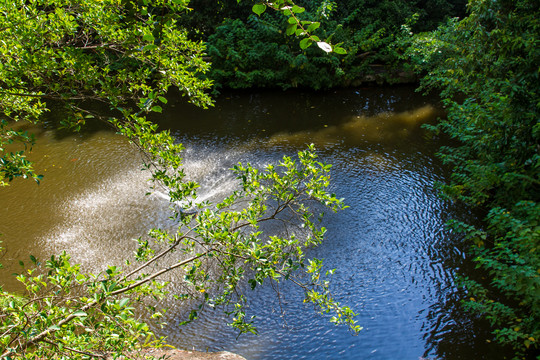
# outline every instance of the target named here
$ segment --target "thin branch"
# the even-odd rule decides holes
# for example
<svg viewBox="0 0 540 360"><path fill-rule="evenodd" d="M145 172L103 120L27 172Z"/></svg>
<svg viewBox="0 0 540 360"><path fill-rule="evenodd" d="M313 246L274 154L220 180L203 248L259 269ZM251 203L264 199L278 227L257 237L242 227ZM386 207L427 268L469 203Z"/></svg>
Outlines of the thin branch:
<svg viewBox="0 0 540 360"><path fill-rule="evenodd" d="M71 348L64 345L63 348L69 350L69 351L93 357L98 357L104 359L108 358L105 355L97 354L89 352L82 351ZM42 340L42 341L49 344L54 346L58 349L58 345L57 344L45 339Z"/></svg>
<svg viewBox="0 0 540 360"><path fill-rule="evenodd" d="M184 260L159 271L146 278L140 280L126 287L113 292L108 295L113 296L118 295L138 287L166 273L176 268L180 267L196 260L200 258L205 256L211 252L215 251L217 249L210 249L203 253L190 258Z"/></svg>
<svg viewBox="0 0 540 360"><path fill-rule="evenodd" d="M287 320L286 322L285 312L282 301L282 294L279 289L279 282L275 281L271 281L270 283L272 288L275 292L278 299L280 310L281 316L283 321L285 325L285 327L288 327Z"/></svg>
<svg viewBox="0 0 540 360"><path fill-rule="evenodd" d="M300 194L296 194L292 199L290 199L285 203L280 205L275 209L273 214L264 218L257 220L257 223L259 223L272 220L276 220L276 216L284 210L293 200L297 198ZM238 225L235 227L231 228L230 232L234 232L242 228L248 226L252 223L248 222L247 222Z"/></svg>
<svg viewBox="0 0 540 360"><path fill-rule="evenodd" d="M181 240L186 239L190 239L196 241L196 239L191 237L187 235L183 235L183 236L179 238L177 236L174 243L170 247L146 262L140 266L124 276L123 280L125 280L129 277L133 275L143 269L147 267L154 262L158 260L173 250L180 244ZM190 229L191 233L192 229Z"/></svg>

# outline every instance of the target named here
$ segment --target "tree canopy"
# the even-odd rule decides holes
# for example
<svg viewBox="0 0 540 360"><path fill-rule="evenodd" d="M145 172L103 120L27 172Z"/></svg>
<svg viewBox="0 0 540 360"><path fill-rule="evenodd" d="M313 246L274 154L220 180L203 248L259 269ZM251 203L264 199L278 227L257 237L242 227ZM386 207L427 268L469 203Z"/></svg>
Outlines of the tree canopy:
<svg viewBox="0 0 540 360"><path fill-rule="evenodd" d="M132 126L137 122L143 131L151 127L140 115L151 110L159 112L165 100L163 96L170 86L175 86L194 103L203 107L212 104L206 91L212 82L198 78L210 67L202 58L204 47L202 43L189 40L185 31L177 26L176 14L186 10L186 4L180 1L143 1L53 1L2 1L0 23L3 36L0 45L0 108L3 114L2 129L6 128L7 119L36 122L48 109L48 103L55 100L67 109L63 126L79 129L89 118L105 116L93 113L84 106L84 102L95 101L106 103L117 114L104 120L121 122L114 124L127 134L139 131ZM21 152L2 153L1 179L17 176L30 176L37 178ZM32 144L28 134L11 132L0 135L0 147L17 139Z"/></svg>

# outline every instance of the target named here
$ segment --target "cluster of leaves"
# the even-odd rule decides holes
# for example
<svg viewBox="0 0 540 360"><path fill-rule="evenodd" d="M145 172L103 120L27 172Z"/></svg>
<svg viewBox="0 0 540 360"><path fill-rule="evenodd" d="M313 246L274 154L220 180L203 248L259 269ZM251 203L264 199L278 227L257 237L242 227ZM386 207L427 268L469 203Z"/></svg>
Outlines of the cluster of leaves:
<svg viewBox="0 0 540 360"><path fill-rule="evenodd" d="M461 21L453 20L435 32L419 35L413 42L408 55L428 72L423 81L424 88L441 88L443 98L448 108L448 118L441 121L432 131L445 133L459 141L459 146L442 148L441 159L454 167L451 182L443 186L444 192L450 197L487 210L486 229L455 222L451 225L466 234L466 238L472 243L472 252L479 268L484 269L490 280L488 284L465 278L465 283L471 294L467 306L491 321L498 341L513 346L518 356L535 353L540 347L540 207L538 200L540 181L540 122L540 74L537 67L540 62L540 8L538 2L530 0L470 0L469 5L470 16Z"/></svg>
<svg viewBox="0 0 540 360"><path fill-rule="evenodd" d="M105 358L110 353L120 354L124 351L131 349L141 341L148 341L154 337L147 324L137 321L129 294L121 298L113 295L122 288L122 283L117 280L120 274L118 269L112 266L101 276L83 273L78 265L71 264L69 256L64 252L57 257L53 256L43 265L31 255L32 267L18 275L18 279L24 286L26 291L23 297L3 292L0 313L0 328L2 332L0 339L1 356L6 359L19 358L67 358ZM139 296L145 292L157 294L156 289L145 288L141 287L137 290Z"/></svg>
<svg viewBox="0 0 540 360"><path fill-rule="evenodd" d="M34 139L33 135L23 130L15 130L8 126L8 122L4 119L0 119L0 187L9 185L10 181L17 177L28 178L32 178L39 183L42 177L34 172L31 162L26 159L25 151L29 150L34 144ZM20 145L22 149L17 150L8 148L11 144L16 144Z"/></svg>
<svg viewBox="0 0 540 360"><path fill-rule="evenodd" d="M172 212L179 226L171 231L156 229L139 239L134 261L127 261L125 266L111 265L100 274L86 273L64 253L43 263L30 256L31 266L17 277L26 290L20 297L0 290L0 358L78 359L110 356L117 358L154 337L147 324L136 320L135 307L138 303L150 306L152 317L159 318L161 313L152 308L152 299L164 296L167 276L172 272L182 279L175 297L181 301L191 299L210 306L221 306L232 318L231 324L241 332L257 332L245 310L246 297L241 291L247 283L253 288L266 282L292 281L305 291L305 301L313 303L322 313L334 313L331 322L348 325L353 332L359 331L351 309L338 303L332 296L320 261L306 258L305 250L322 242L325 231L319 224L324 210L336 211L344 207L342 200L327 192L330 167L318 161L314 148L310 147L295 158L285 157L279 164L261 169L239 163L233 170L239 181L238 189L218 204L199 203L197 215L188 215L177 209ZM165 187L172 202L195 204L198 184L185 181L181 158L182 145L177 143L168 131L158 131L157 126L146 119L147 112L160 112L167 101L165 95L170 86L178 88L192 103L204 107L212 104L206 91L212 82L199 79L209 67L203 59L204 45L199 41L190 41L178 22L187 4L180 0L89 0L83 1L49 0L9 1L0 0L0 26L3 36L0 46L0 110L3 117L0 130L1 169L2 181L19 176L38 179L22 151L8 153L3 144L33 145L31 135L10 128L15 121L39 122L53 101L64 105L66 118L62 126L78 129L90 118L103 119L139 147L155 185ZM94 100L111 106L108 114L95 113L86 105ZM281 224L282 232L266 232L261 225L269 223ZM300 27L308 24L295 17ZM193 310L190 321L198 316Z"/></svg>
<svg viewBox="0 0 540 360"><path fill-rule="evenodd" d="M225 18L214 29L202 22L199 28L207 30L206 37L209 53L213 66L208 76L219 85L234 88L263 87L304 87L316 89L358 84L364 80L391 81L401 69L400 57L401 51L396 45L398 40L405 35L400 26L407 23L417 29L432 29L446 17L460 14L464 1L384 1L358 0L337 5L334 1L315 1L300 1L297 5L287 2L272 3L280 11L268 12L266 3L257 3L251 7L258 16L247 16L241 5L236 12L224 11ZM193 0L193 6L198 8L199 0ZM328 39L331 45L320 39Z"/></svg>
<svg viewBox="0 0 540 360"><path fill-rule="evenodd" d="M100 116L84 109L84 102L97 101L106 103L124 119L149 111L161 111L160 104L166 101L163 95L171 85L177 87L197 105L206 106L210 105L210 98L204 91L210 87L210 81L200 80L198 75L205 72L210 66L202 60L203 43L190 41L185 32L178 27L175 14L186 9L182 1L122 1L116 0L94 1L35 0L31 1L0 1L0 26L3 36L0 45L0 110L5 119L37 121L47 109L47 101L54 100L63 104L66 109L63 125L77 129L90 118ZM22 152L13 152L8 156L3 156L1 172L3 178L10 179L17 176L32 176L31 168L27 166ZM32 142L22 133L2 131L0 146L15 139L27 144Z"/></svg>

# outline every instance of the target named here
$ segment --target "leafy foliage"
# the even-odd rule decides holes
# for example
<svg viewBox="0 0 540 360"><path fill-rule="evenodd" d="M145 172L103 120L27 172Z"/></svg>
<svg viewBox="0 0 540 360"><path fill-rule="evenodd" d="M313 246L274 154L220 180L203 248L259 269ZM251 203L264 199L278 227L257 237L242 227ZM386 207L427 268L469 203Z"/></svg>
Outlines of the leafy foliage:
<svg viewBox="0 0 540 360"><path fill-rule="evenodd" d="M5 119L0 119L0 154L3 154L0 158L0 187L9 185L9 181L12 181L15 177L29 178L33 178L38 184L42 176L37 174L33 171L32 165L26 158L25 151L31 148L34 143L33 135L23 130L15 130L8 127L8 123ZM15 143L22 146L21 150L8 151L7 147Z"/></svg>
<svg viewBox="0 0 540 360"><path fill-rule="evenodd" d="M226 21L209 40L208 53L212 57L213 67L208 76L218 83L233 88L268 87L272 88L278 86L285 88L300 86L308 86L316 89L337 85L337 77L332 75L337 71L342 73L338 56L326 55L321 55L321 50L311 48L300 52L300 44L296 38L288 38L279 31L279 24L262 21L253 16L248 19L248 25L238 19ZM288 42L280 45L284 39ZM291 52L292 48L299 49Z"/></svg>
<svg viewBox="0 0 540 360"><path fill-rule="evenodd" d="M165 95L170 86L176 87L195 104L203 107L212 105L207 90L212 82L200 78L209 67L202 58L205 47L201 42L190 41L178 21L187 4L180 0L164 1L91 0L87 1L34 0L30 1L0 1L0 28L4 36L0 42L0 111L7 120L1 119L0 145L2 182L18 176L40 179L33 171L23 151L9 152L3 145L33 145L32 136L10 128L14 121L39 122L53 100L64 105L66 116L63 126L78 129L93 117L104 120L139 147L154 185L166 188L171 202L180 202L198 206L197 214L188 215L177 209L171 214L179 225L173 231L154 229L139 239L134 261L127 259L125 266L112 264L100 274L86 273L64 253L43 262L30 255L31 265L17 277L26 290L22 296L10 294L0 289L0 358L84 359L109 355L118 358L142 344L160 342L145 323L136 319L135 307L147 305L153 318L158 319L163 315L152 306L153 300L166 294L167 274L173 271L184 277L181 293L170 294L180 300L197 300L201 305L191 313L190 320L197 318L197 309L207 306L220 306L231 316L231 324L241 332L257 332L245 310L246 297L241 291L243 283L258 287L266 281L292 281L305 291L305 301L313 303L324 313L333 313L332 322L347 325L354 332L360 331L351 309L336 302L332 296L320 260L306 258L305 250L322 242L325 231L319 224L324 209L338 211L344 207L342 200L328 193L330 166L319 161L312 146L295 157L284 157L279 164L257 169L248 164L238 164L233 170L238 180L238 189L218 204L196 203L197 183L184 181L181 153L183 149L167 131L158 131L157 125L145 119L148 112L161 112L167 101ZM92 112L87 105L92 100L110 105L109 114ZM281 233L267 233L260 225L274 222L288 227Z"/></svg>
<svg viewBox="0 0 540 360"><path fill-rule="evenodd" d="M367 81L395 81L397 73L402 72L401 52L395 45L403 35L402 25L407 24L413 28L432 29L447 16L456 15L463 6L463 1L382 1L360 0L342 3L323 1L301 1L297 7L289 6L290 10L279 12L267 12L264 3L250 4L259 16L247 16L241 6L237 12L229 10L223 20L212 28L205 21L200 25L190 24L198 29L208 29L207 37L208 51L214 65L208 76L219 85L232 88L261 87L304 87L316 89L354 85ZM327 45L319 39L327 39L335 45ZM204 0L193 0L194 7ZM300 22L297 18L299 13L302 18Z"/></svg>
<svg viewBox="0 0 540 360"><path fill-rule="evenodd" d="M490 275L490 285L480 284L470 279L465 282L471 294L471 301L466 305L489 319L494 326L496 338L502 343L512 345L520 356L538 351L540 332L540 255L539 251L540 239L538 194L540 182L539 176L540 110L539 96L540 84L538 65L540 61L540 10L537 1L523 0L517 1L473 0L469 2L470 15L462 21L453 20L434 33L422 34L415 39L408 53L428 73L423 81L424 88L441 88L443 98L449 110L447 119L443 120L432 130L448 134L459 141L460 146L443 148L441 152L442 159L453 166L452 181L442 187L450 197L487 210L486 229L480 229L466 224L454 223L454 227L464 232L473 245L472 252L479 267Z"/></svg>

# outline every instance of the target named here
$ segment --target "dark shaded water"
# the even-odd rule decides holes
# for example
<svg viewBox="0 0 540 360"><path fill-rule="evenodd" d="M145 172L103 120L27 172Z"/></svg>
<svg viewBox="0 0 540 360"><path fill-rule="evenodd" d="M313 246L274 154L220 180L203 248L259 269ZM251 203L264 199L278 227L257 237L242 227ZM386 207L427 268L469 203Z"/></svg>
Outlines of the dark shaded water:
<svg viewBox="0 0 540 360"><path fill-rule="evenodd" d="M174 346L204 350L230 350L251 359L472 359L502 359L505 355L488 342L487 328L464 315L458 304L462 296L454 281L456 270L470 271L458 238L443 228L449 218L470 216L465 211L441 200L432 186L446 177L445 170L434 155L441 143L421 129L421 123L433 122L440 113L434 99L422 97L407 86L386 89L346 90L328 94L280 93L236 93L222 96L213 109L204 112L171 98L169 110L157 119L163 127L170 128L186 146L185 163L189 176L201 183L200 199L217 200L236 186L227 170L240 160L262 165L303 148L305 143L315 143L323 161L334 164L332 191L346 199L349 209L326 218L327 241L309 254L325 259L326 268L338 268L332 282L335 295L359 313L358 322L365 329L355 338L344 329L330 325L327 319L302 304L302 294L293 287L282 284L280 301L270 285L250 294L250 312L258 317L260 336L242 336L239 340L218 311L205 311L198 322L182 327L177 325L183 316L183 309L171 310L167 318L169 325L160 331ZM66 136L44 128L32 156L46 177L41 186L18 181L9 188L0 190L0 232L7 252L2 261L7 268L2 273L2 282L11 288L16 285L5 276L18 269L15 260L31 253L41 257L66 249L89 269L99 270L106 263L119 261L134 248L132 238L140 236L153 226L170 226L167 199L158 192L146 197L147 185L137 152L121 138L107 131L95 131L79 136Z"/></svg>

